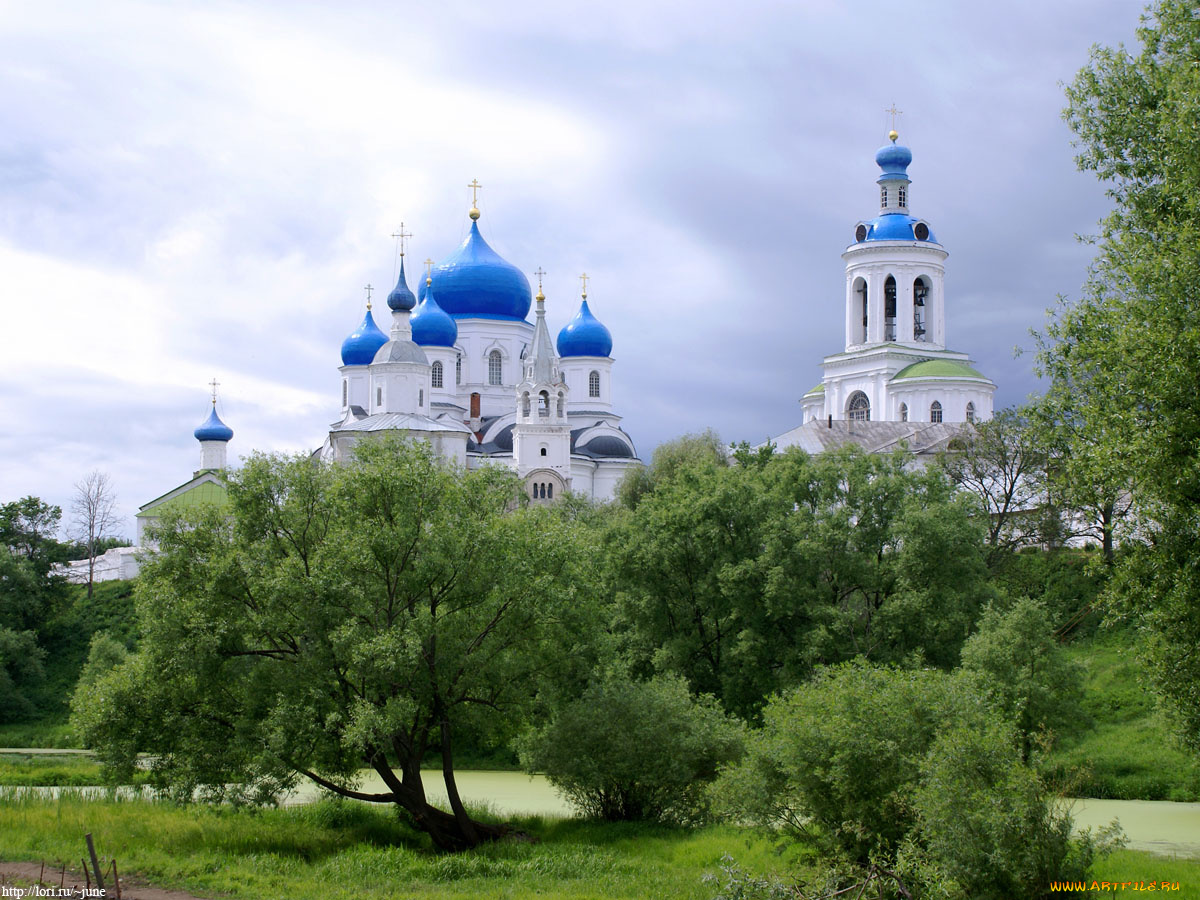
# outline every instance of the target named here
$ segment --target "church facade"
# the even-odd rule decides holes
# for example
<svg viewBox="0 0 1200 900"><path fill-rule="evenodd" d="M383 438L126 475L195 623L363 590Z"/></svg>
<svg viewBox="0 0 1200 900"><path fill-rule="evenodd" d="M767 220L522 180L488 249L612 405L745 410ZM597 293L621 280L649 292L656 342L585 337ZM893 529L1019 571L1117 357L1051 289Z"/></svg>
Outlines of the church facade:
<svg viewBox="0 0 1200 900"><path fill-rule="evenodd" d="M392 432L427 441L444 457L468 468L497 463L515 469L532 499L550 501L568 491L602 501L611 500L626 470L641 465L631 438L622 430L613 399L612 334L590 311L585 285L579 309L552 341L546 320L545 299L539 282L534 322L527 321L533 297L526 274L497 255L479 229L479 209L471 207L469 232L459 248L427 274L415 295L408 286L402 254L398 282L387 298L391 319L387 335L377 326L369 303L363 322L341 345L341 412L316 456L329 462L347 458L365 435Z"/></svg>
<svg viewBox="0 0 1200 900"><path fill-rule="evenodd" d="M892 130L889 143L876 153L880 207L876 217L856 223L853 241L841 255L845 263L844 349L823 358L823 380L802 396L803 421L800 426L772 440L778 447L800 446L813 453L849 441L875 452L894 448L903 442L918 452L942 447L964 426L989 419L993 412L994 383L974 368L968 355L948 348L945 264L948 254L926 220L910 214L911 184L907 171L913 155Z"/></svg>

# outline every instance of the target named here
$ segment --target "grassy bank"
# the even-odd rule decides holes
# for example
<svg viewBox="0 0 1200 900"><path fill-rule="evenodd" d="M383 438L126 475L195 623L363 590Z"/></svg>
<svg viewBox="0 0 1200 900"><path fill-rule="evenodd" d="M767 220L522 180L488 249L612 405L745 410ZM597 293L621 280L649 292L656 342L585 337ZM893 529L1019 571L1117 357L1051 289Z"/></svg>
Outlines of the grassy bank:
<svg viewBox="0 0 1200 900"><path fill-rule="evenodd" d="M1200 801L1200 763L1177 744L1148 686L1144 682L1144 671L1136 656L1136 635L1126 631L1104 631L1068 646L1068 653L1085 668L1084 727L1075 734L1066 736L1048 759L1050 773L1071 795L1100 798L1189 801Z"/></svg>
<svg viewBox="0 0 1200 900"><path fill-rule="evenodd" d="M82 756L26 755L0 754L0 786L39 786L72 787L103 785L105 781L103 769L100 763L90 757ZM133 784L147 784L148 774L135 772Z"/></svg>
<svg viewBox="0 0 1200 900"><path fill-rule="evenodd" d="M781 851L776 841L758 832L726 826L693 830L530 818L513 823L539 838L537 843L501 843L451 857L434 854L425 838L399 821L391 812L359 804L328 801L301 808L262 810L199 806L186 809L152 801L83 800L69 795L56 802L23 798L0 789L0 859L69 864L81 857L85 831L95 834L100 854L117 858L122 871L161 886L249 900L342 900L397 897L446 898L659 898L709 900L717 891L702 878L717 873L723 855L730 853L741 867L759 874L802 875L809 860L794 848ZM1170 896L1200 900L1200 861L1173 860L1122 850L1095 865L1091 877L1105 882L1178 882L1181 888ZM1093 896L1112 896L1108 889Z"/></svg>

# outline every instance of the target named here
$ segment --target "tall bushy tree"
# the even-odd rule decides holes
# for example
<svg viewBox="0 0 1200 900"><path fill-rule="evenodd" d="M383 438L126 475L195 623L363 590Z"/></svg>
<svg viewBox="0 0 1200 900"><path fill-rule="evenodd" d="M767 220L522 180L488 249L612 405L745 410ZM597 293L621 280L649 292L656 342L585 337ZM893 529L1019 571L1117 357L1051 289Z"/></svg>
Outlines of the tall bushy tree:
<svg viewBox="0 0 1200 900"><path fill-rule="evenodd" d="M144 568L137 591L143 636L137 653L82 688L74 704L79 732L112 763L129 765L133 751L151 751L158 776L181 797L227 794L234 783L245 796L271 797L303 776L342 796L397 805L443 849L458 850L495 838L503 829L471 819L459 797L454 772L454 742L464 729L506 736L518 722L540 679L572 651L572 622L586 606L588 584L568 519L547 509L520 507L522 495L514 475L492 466L468 473L445 467L424 444L366 441L345 466L316 466L307 458L253 457L229 479L229 516L210 510L191 520L165 518L157 537L160 553ZM421 764L428 750L440 750L443 783L453 811L446 813L427 802ZM367 794L356 787L356 772L373 768L386 788Z"/></svg>
<svg viewBox="0 0 1200 900"><path fill-rule="evenodd" d="M1161 0L1152 6L1138 31L1141 49L1094 48L1090 61L1067 89L1066 119L1078 138L1080 168L1092 171L1107 184L1115 207L1100 227L1099 254L1081 300L1057 309L1047 329L1040 358L1045 371L1069 398L1086 431L1073 448L1086 455L1093 472L1112 491L1133 485L1138 525L1147 543L1125 561L1111 591L1153 638L1145 643L1159 690L1174 703L1184 737L1200 749L1200 658L1193 652L1200 639L1200 487L1200 289L1200 132L1194 126L1200 115L1200 20L1189 0Z"/></svg>

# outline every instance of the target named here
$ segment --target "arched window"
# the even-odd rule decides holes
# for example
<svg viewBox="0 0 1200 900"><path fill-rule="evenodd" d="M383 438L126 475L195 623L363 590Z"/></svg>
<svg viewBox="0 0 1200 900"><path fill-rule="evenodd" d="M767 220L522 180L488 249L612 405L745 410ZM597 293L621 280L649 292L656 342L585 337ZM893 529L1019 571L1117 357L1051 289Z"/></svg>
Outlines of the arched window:
<svg viewBox="0 0 1200 900"><path fill-rule="evenodd" d="M850 396L847 406L847 416L850 421L870 421L870 405L867 396L862 391L856 391Z"/></svg>
<svg viewBox="0 0 1200 900"><path fill-rule="evenodd" d="M881 186L881 207L886 208L888 204L888 194L886 186Z"/></svg>
<svg viewBox="0 0 1200 900"><path fill-rule="evenodd" d="M440 361L436 361L432 364L431 371L431 384L433 388L443 388L443 366Z"/></svg>
<svg viewBox="0 0 1200 900"><path fill-rule="evenodd" d="M939 401L933 401L930 407L930 421L933 423L941 423L943 420L943 413L942 406Z"/></svg>
<svg viewBox="0 0 1200 900"><path fill-rule="evenodd" d="M525 417L529 417L530 413L530 396L527 391L522 394L522 400L521 404L522 414Z"/></svg>
<svg viewBox="0 0 1200 900"><path fill-rule="evenodd" d="M462 378L462 358L461 353L456 355L456 366L455 381L456 385L461 384Z"/></svg>
<svg viewBox="0 0 1200 900"><path fill-rule="evenodd" d="M343 407L347 406L348 400L348 381L344 379L343 384L342 401Z"/></svg>
<svg viewBox="0 0 1200 900"><path fill-rule="evenodd" d="M884 340L891 341L896 340L897 289L897 284L894 276L890 275L886 279L884 285L884 298L885 302L884 317Z"/></svg>
<svg viewBox="0 0 1200 900"><path fill-rule="evenodd" d="M854 342L859 343L864 343L867 339L869 319L868 290L867 282L864 279L860 278L856 280L854 287L854 293L859 299L859 306L861 310L861 330L856 333Z"/></svg>
<svg viewBox="0 0 1200 900"><path fill-rule="evenodd" d="M914 320L914 340L921 341L926 341L925 308L930 289L928 281L923 277L918 277L913 284Z"/></svg>
<svg viewBox="0 0 1200 900"><path fill-rule="evenodd" d="M549 499L553 499L553 483L547 483L547 491L546 495Z"/></svg>
<svg viewBox="0 0 1200 900"><path fill-rule="evenodd" d="M547 449L546 447L542 447L541 449L540 447L540 456L544 457L548 455L547 453Z"/></svg>
<svg viewBox="0 0 1200 900"><path fill-rule="evenodd" d="M557 399L557 415L560 419L564 416L565 410L564 408L565 400L563 393L559 391Z"/></svg>
<svg viewBox="0 0 1200 900"><path fill-rule="evenodd" d="M593 371L589 374L588 387L588 396L591 398L600 398L600 375L598 371Z"/></svg>
<svg viewBox="0 0 1200 900"><path fill-rule="evenodd" d="M423 389L420 388L418 398L418 406L419 408L424 406L424 394Z"/></svg>
<svg viewBox="0 0 1200 900"><path fill-rule="evenodd" d="M907 403L902 402L900 406L900 420L903 422L907 422L909 418L909 413Z"/></svg>
<svg viewBox="0 0 1200 900"><path fill-rule="evenodd" d="M488 383L491 385L502 385L502 358L499 350L494 350L489 354L488 361Z"/></svg>
<svg viewBox="0 0 1200 900"><path fill-rule="evenodd" d="M973 424L976 422L976 410L973 402L968 402L966 406L966 422Z"/></svg>
<svg viewBox="0 0 1200 900"><path fill-rule="evenodd" d="M898 207L906 207L906 189L903 187L898 187Z"/></svg>
<svg viewBox="0 0 1200 900"><path fill-rule="evenodd" d="M544 390L539 393L539 416L548 417L550 413L550 398L548 392Z"/></svg>

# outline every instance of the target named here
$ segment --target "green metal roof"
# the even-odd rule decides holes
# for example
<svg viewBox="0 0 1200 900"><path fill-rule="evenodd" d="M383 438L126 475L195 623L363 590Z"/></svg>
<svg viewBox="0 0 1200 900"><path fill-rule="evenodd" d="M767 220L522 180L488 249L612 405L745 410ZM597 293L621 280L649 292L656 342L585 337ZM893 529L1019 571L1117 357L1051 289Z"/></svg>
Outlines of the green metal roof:
<svg viewBox="0 0 1200 900"><path fill-rule="evenodd" d="M824 393L825 389L824 382L818 384L807 392L804 396Z"/></svg>
<svg viewBox="0 0 1200 900"><path fill-rule="evenodd" d="M136 514L136 517L158 517L168 511L180 511L211 504L223 507L228 504L227 490L223 484L205 481L182 493L161 502L152 501Z"/></svg>
<svg viewBox="0 0 1200 900"><path fill-rule="evenodd" d="M922 361L910 365L899 371L891 380L893 381L933 377L942 378L969 378L986 380L985 376L969 366L956 361L935 359Z"/></svg>

